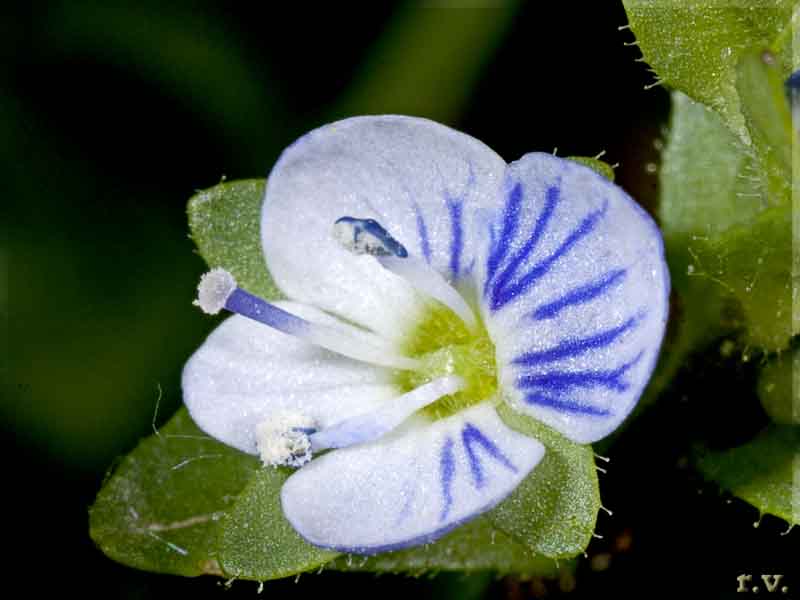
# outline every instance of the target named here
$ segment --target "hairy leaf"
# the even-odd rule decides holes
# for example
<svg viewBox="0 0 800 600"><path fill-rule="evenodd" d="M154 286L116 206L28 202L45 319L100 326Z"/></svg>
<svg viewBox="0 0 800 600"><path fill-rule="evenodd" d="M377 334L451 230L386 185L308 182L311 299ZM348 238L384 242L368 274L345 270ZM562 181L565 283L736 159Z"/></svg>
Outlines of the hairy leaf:
<svg viewBox="0 0 800 600"><path fill-rule="evenodd" d="M750 138L742 111L740 96L736 86L736 70L742 54L757 47L766 48L788 28L795 0L758 0L751 2L732 2L728 0L670 0L659 2L648 0L623 0L630 24L645 59L655 71L658 80L709 106L719 114L727 126L746 144Z"/></svg>
<svg viewBox="0 0 800 600"><path fill-rule="evenodd" d="M762 406L775 423L789 425L800 425L800 348L795 348L788 353L783 353L773 357L761 372L758 385L758 391Z"/></svg>
<svg viewBox="0 0 800 600"><path fill-rule="evenodd" d="M683 319L681 335L691 337L691 343L682 344L687 350L726 331L744 329L746 342L769 349L785 348L792 333L792 211L789 196L771 196L767 173L759 158L727 130L717 115L677 91L673 96L673 116L661 173L661 217L674 288L680 296Z"/></svg>
<svg viewBox="0 0 800 600"><path fill-rule="evenodd" d="M284 297L268 272L260 241L260 221L261 207L265 191L266 181L262 179L251 179L223 183L198 193L189 200L187 209L192 238L209 267L223 267L232 273L241 287L252 293L267 299L279 299Z"/></svg>
<svg viewBox="0 0 800 600"><path fill-rule="evenodd" d="M332 560L338 553L318 548L307 543L298 535L283 515L280 499L280 489L293 470L287 469L264 468L259 470L238 498L234 507L225 517L220 544L221 566L227 575L243 579L266 580L284 577L316 568Z"/></svg>
<svg viewBox="0 0 800 600"><path fill-rule="evenodd" d="M700 458L699 467L704 476L756 507L761 512L779 517L794 525L800 524L800 428L792 426L771 426L748 444L723 452L709 452Z"/></svg>
<svg viewBox="0 0 800 600"><path fill-rule="evenodd" d="M582 553L588 545L595 527L600 501L597 473L591 446L576 444L543 424L517 413L505 405L501 405L497 411L507 425L540 441L545 447L545 457L519 487L503 502L487 515L488 520L532 552L552 558L570 558Z"/></svg>
<svg viewBox="0 0 800 600"><path fill-rule="evenodd" d="M146 570L190 576L205 574L222 575L217 543L223 516L232 509L234 500L258 467L258 461L206 436L194 424L185 409L181 409L159 433L146 439L116 467L102 487L90 512L90 533L96 544L110 557L124 564Z"/></svg>

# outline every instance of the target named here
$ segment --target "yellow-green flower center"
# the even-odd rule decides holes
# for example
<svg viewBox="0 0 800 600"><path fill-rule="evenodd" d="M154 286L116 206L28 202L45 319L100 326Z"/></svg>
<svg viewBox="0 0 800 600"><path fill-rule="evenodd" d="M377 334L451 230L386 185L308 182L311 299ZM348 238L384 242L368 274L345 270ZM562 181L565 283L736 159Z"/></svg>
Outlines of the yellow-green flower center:
<svg viewBox="0 0 800 600"><path fill-rule="evenodd" d="M402 348L404 355L421 360L422 367L413 371L398 371L395 375L395 384L405 393L433 380L446 375L458 375L465 381L465 387L456 394L445 396L420 411L424 415L435 420L446 417L478 403L494 397L497 389L497 376L494 346L483 323L479 318L475 331L470 331L459 317L451 310L436 301L428 306L423 316L410 331Z"/></svg>

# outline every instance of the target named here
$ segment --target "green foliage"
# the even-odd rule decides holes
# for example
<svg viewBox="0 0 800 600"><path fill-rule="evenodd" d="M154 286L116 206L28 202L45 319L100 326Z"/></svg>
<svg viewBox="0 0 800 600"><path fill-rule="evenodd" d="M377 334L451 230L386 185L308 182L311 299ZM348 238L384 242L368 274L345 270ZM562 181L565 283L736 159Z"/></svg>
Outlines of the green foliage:
<svg viewBox="0 0 800 600"><path fill-rule="evenodd" d="M578 445L543 424L517 413L504 404L498 407L498 413L507 425L540 441L546 449L543 459L521 485L503 502L486 516L491 522L518 542L542 555L553 558L571 558L583 552L591 540L601 502L593 452L591 446Z"/></svg>
<svg viewBox="0 0 800 600"><path fill-rule="evenodd" d="M90 530L92 538L107 555L120 562L141 569L190 576L205 574L222 575L218 539L223 516L233 507L234 500L258 467L257 461L204 435L193 423L185 409L181 409L159 433L146 439L114 469L103 486L90 512Z"/></svg>
<svg viewBox="0 0 800 600"><path fill-rule="evenodd" d="M791 0L758 0L751 2L732 2L728 0L670 0L659 2L648 0L623 0L629 21L645 60L655 71L658 80L710 107L721 115L727 126L746 144L750 138L742 111L742 102L736 84L736 74L739 62L744 53L756 47L768 47L789 24L795 2Z"/></svg>
<svg viewBox="0 0 800 600"><path fill-rule="evenodd" d="M259 469L239 496L233 508L226 516L220 543L221 564L224 572L237 578L263 580L284 577L319 567L336 557L338 553L314 547L305 542L294 530L283 515L280 500L280 489L293 470L267 467Z"/></svg>
<svg viewBox="0 0 800 600"><path fill-rule="evenodd" d="M791 426L772 426L749 443L737 448L722 452L709 452L700 458L699 467L704 475L756 507L763 514L771 514L781 518L794 525L800 524L800 428Z"/></svg>
<svg viewBox="0 0 800 600"><path fill-rule="evenodd" d="M800 425L800 349L796 348L789 352L774 356L768 365L764 367L759 377L758 391L762 406L770 417L775 423L787 425Z"/></svg>
<svg viewBox="0 0 800 600"><path fill-rule="evenodd" d="M268 299L278 299L284 297L267 270L259 235L261 206L265 191L266 180L254 179L220 184L198 193L190 199L187 209L192 238L196 244L199 252L210 268L223 266L232 273L241 287L252 293Z"/></svg>
<svg viewBox="0 0 800 600"><path fill-rule="evenodd" d="M800 329L800 317L793 309L792 298L797 294L793 273L800 272L798 257L793 255L793 204L798 199L798 182L791 183L793 173L799 172L790 112L783 83L798 63L795 47L800 9L795 1L775 0L747 3L683 1L656 3L639 0L624 0L630 24L645 57L661 81L675 88L671 126L662 165L660 214L674 288L678 294L678 330L671 346L671 364L723 334L738 334L743 345L771 352L784 350ZM706 476L764 511L797 524L798 475L800 448L797 429L772 427L748 444L722 453L707 453L698 463ZM795 359L777 353L761 374L759 389L762 404L776 422L793 422L793 378L791 369Z"/></svg>
<svg viewBox="0 0 800 600"><path fill-rule="evenodd" d="M717 115L677 91L673 96L673 115L661 173L661 219L675 288L680 294L687 319L683 330L701 342L726 330L744 328L747 343L772 350L784 348L793 334L792 313L792 214L788 175L782 162L783 151L760 153L743 145L725 126ZM727 322L720 318L724 306L734 304L739 308L738 313L729 313ZM759 133L760 129L754 128L754 139L773 138L777 133Z"/></svg>

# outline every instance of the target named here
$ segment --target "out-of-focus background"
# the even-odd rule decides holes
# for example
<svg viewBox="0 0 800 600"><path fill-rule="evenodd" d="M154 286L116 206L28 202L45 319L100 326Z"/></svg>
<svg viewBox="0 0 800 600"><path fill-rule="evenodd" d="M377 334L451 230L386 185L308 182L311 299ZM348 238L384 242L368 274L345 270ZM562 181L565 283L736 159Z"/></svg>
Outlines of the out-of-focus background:
<svg viewBox="0 0 800 600"><path fill-rule="evenodd" d="M180 404L179 376L183 363L213 325L190 305L203 264L189 239L184 204L195 191L227 179L265 177L281 149L311 128L345 116L369 113L399 113L430 117L477 137L510 161L533 150L591 157L604 150L620 184L651 209L656 201L658 151L669 108L669 97L662 88L645 89L653 80L632 41L620 2L545 3L508 0L465 2L296 3L291 7L262 3L256 8L220 2L34 2L18 7L1 21L0 35L7 58L0 106L3 188L0 305L2 320L2 450L12 475L6 493L16 564L5 566L9 580L29 569L40 577L23 582L33 595L63 594L69 589L110 598L252 596L256 586L240 582L226 592L211 578L192 580L139 572L113 563L94 547L88 535L87 511L110 465L150 432L157 399L162 395L156 423L163 423ZM680 393L672 393L612 448L609 474L601 476L601 492L614 517L600 514L598 533L574 578L551 582L492 581L486 593L495 598L528 598L546 593L577 598L644 596L664 586L687 597L726 597L736 589L735 575L794 564L779 534L784 525L767 519L756 530L756 510L721 495L686 469L684 438L709 423L682 409ZM266 584L267 598L340 592L356 597L393 592L429 597L464 597L482 587L456 575L427 579L328 573Z"/></svg>

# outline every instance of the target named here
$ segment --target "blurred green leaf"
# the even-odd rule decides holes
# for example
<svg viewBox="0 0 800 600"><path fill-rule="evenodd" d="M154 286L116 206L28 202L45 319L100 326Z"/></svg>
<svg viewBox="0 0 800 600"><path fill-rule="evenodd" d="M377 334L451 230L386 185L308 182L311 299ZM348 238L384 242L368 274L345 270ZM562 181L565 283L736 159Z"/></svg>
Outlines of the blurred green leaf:
<svg viewBox="0 0 800 600"><path fill-rule="evenodd" d="M684 316L680 336L688 336L680 345L687 351L723 332L745 327L745 342L769 349L785 348L792 333L792 244L791 203L788 197L771 198L767 174L760 160L727 129L716 114L677 92L673 94L673 112L668 144L662 159L660 213L674 289L678 291Z"/></svg>
<svg viewBox="0 0 800 600"><path fill-rule="evenodd" d="M491 524L491 520L481 516L459 527L436 542L425 546L367 557L348 555L338 558L328 566L338 570L420 574L438 571L494 571L500 574L508 574L553 576L558 572L554 560L536 555Z"/></svg>
<svg viewBox="0 0 800 600"><path fill-rule="evenodd" d="M93 540L108 556L121 563L144 570L191 576L206 574L222 575L217 547L223 515L232 508L236 497L259 466L257 460L209 438L195 426L183 407L159 433L146 439L114 469L100 491L90 511L90 532Z"/></svg>
<svg viewBox="0 0 800 600"><path fill-rule="evenodd" d="M220 544L220 562L223 570L227 575L243 579L266 580L285 577L316 568L336 557L338 553L318 548L307 543L298 535L283 515L280 499L280 489L293 470L285 469L264 468L259 470L237 499L234 507L225 517Z"/></svg>
<svg viewBox="0 0 800 600"><path fill-rule="evenodd" d="M758 391L762 406L775 423L787 425L800 425L800 349L796 348L787 353L783 353L773 357L760 373Z"/></svg>
<svg viewBox="0 0 800 600"><path fill-rule="evenodd" d="M333 113L333 117L356 114L410 114L451 124L461 115L470 101L474 85L511 24L520 4L519 0L507 0L490 5L464 2L455 7L442 3L406 2L394 17L388 29L368 55L368 59Z"/></svg>
<svg viewBox="0 0 800 600"><path fill-rule="evenodd" d="M740 447L722 452L709 452L699 458L698 465L704 476L756 507L763 514L771 514L781 518L794 525L800 524L800 428L791 426L771 426L750 442Z"/></svg>
<svg viewBox="0 0 800 600"><path fill-rule="evenodd" d="M266 182L262 179L250 179L223 183L198 193L189 200L187 209L192 238L196 244L200 253L210 268L223 267L232 273L241 287L252 293L268 299L285 298L269 274L261 247L260 234L261 208Z"/></svg>
<svg viewBox="0 0 800 600"><path fill-rule="evenodd" d="M608 164L598 158L574 156L569 156L567 159L588 167L604 177L610 181L614 181L615 177L613 168Z"/></svg>
<svg viewBox="0 0 800 600"><path fill-rule="evenodd" d="M724 122L746 144L749 137L736 84L736 70L742 54L755 48L767 48L789 25L795 0L760 0L753 2L732 2L728 0L671 0L660 2L648 0L623 0L630 24L645 59L655 71L658 80L711 107L722 116Z"/></svg>
<svg viewBox="0 0 800 600"><path fill-rule="evenodd" d="M533 553L552 558L571 558L585 551L591 539L601 502L593 452L590 445L578 445L543 424L519 414L504 404L498 407L498 413L508 426L540 441L546 449L543 459L525 480L508 498L486 516L490 522Z"/></svg>

